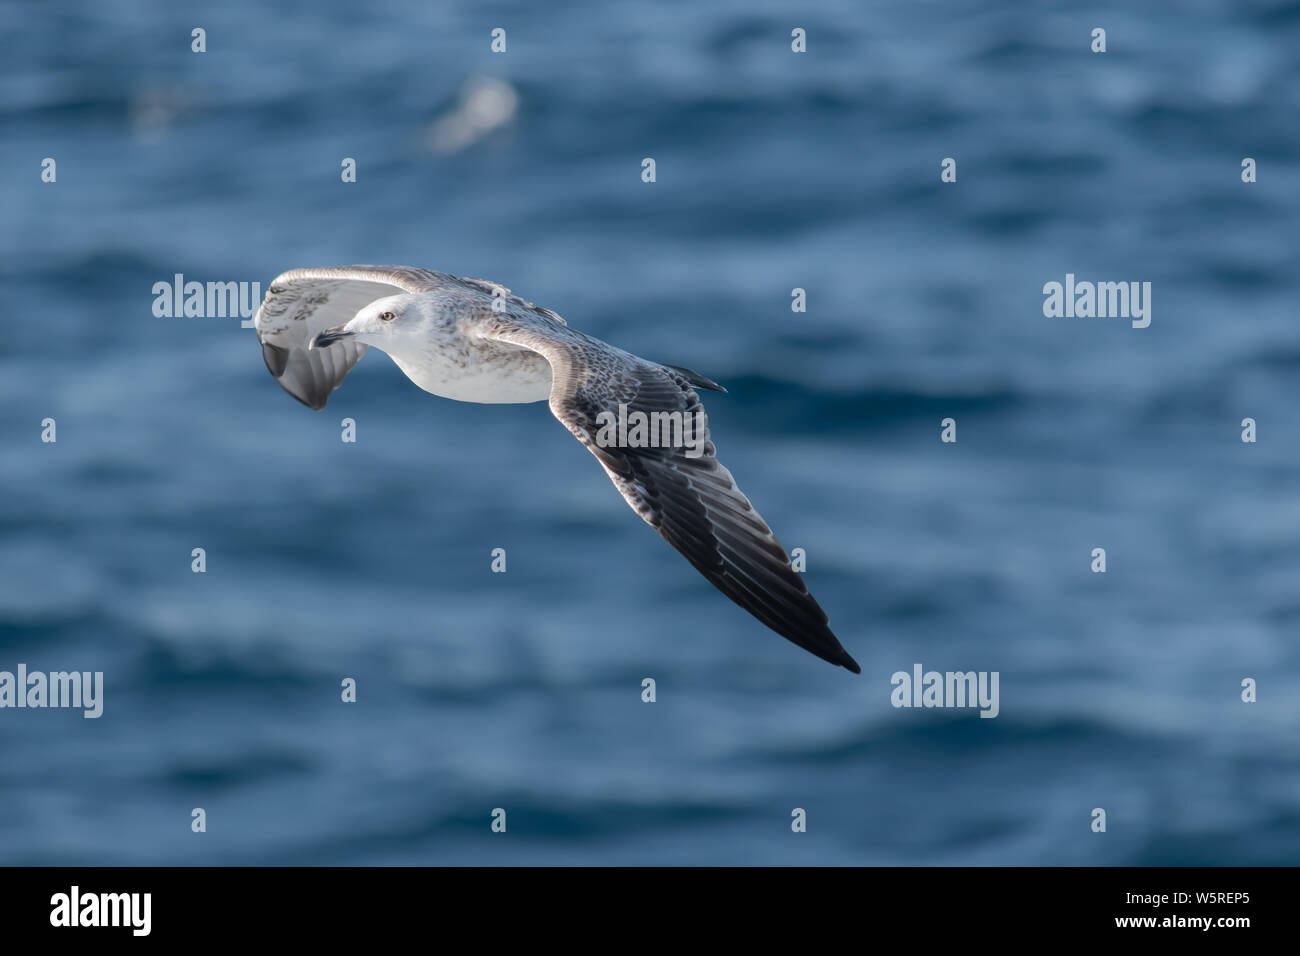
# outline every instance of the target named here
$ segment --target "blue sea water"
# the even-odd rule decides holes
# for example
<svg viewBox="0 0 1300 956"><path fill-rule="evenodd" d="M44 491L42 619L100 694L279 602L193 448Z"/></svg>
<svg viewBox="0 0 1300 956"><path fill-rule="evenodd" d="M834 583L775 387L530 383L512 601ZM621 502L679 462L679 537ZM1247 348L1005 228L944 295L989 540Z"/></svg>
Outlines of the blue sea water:
<svg viewBox="0 0 1300 956"><path fill-rule="evenodd" d="M851 3L129 3L5 3L0 48L0 283L0 667L104 672L104 713L0 709L0 864L1288 864L1300 861L1300 438L1296 252L1300 203L1300 3L1263 0L1144 4ZM268 282L285 268L357 262L410 263L499 281L587 332L651 359L696 368L730 388L705 397L720 455L788 548L806 549L808 583L864 674L833 668L774 635L720 595L629 511L593 460L540 405L458 405L424 394L374 351L318 414L282 394L239 318L157 318L152 285L172 280ZM1000 673L1000 714L891 707L891 674L914 666ZM1152 322L1044 318L1042 288L1065 278L1152 282ZM457 139L465 91L489 81L515 101L494 126ZM1092 28L1107 29L1107 53L1090 52ZM957 159L957 183L939 182L944 157ZM807 30L807 53L790 52L792 28ZM357 421L357 443L340 442L341 419ZM496 547L507 549L508 573L489 572ZM1258 162L1258 182L1241 182L1242 158ZM807 290L807 313L790 311L793 288ZM1090 572L1095 547L1107 549L1107 573ZM194 807L207 811L207 833L190 832ZM807 810L807 833L791 832L792 809ZM1258 702L1242 703L1242 679L1257 680ZM496 807L508 811L506 834L488 828ZM340 702L345 677L357 680L357 703ZM1107 833L1091 832L1092 809L1106 809ZM206 53L191 52L192 28L206 29Z"/></svg>

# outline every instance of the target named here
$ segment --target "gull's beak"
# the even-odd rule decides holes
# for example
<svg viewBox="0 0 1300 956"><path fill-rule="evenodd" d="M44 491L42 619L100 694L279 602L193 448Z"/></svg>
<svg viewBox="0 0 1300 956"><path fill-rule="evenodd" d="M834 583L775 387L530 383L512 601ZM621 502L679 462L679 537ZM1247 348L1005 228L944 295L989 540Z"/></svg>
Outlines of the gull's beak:
<svg viewBox="0 0 1300 956"><path fill-rule="evenodd" d="M309 349L324 348L344 338L351 337L354 333L346 330L344 326L338 326L338 327L327 329L317 334L309 343Z"/></svg>

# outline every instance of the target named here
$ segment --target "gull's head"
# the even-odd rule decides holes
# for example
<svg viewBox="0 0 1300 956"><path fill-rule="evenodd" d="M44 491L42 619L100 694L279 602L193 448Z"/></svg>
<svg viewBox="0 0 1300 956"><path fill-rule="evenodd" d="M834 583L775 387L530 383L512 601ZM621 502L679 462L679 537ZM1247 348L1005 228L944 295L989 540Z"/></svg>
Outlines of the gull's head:
<svg viewBox="0 0 1300 956"><path fill-rule="evenodd" d="M327 329L317 334L308 345L310 349L324 348L336 342L347 339L386 350L400 339L414 333L424 316L416 306L414 295L398 294L373 301L358 311L352 319L343 325Z"/></svg>

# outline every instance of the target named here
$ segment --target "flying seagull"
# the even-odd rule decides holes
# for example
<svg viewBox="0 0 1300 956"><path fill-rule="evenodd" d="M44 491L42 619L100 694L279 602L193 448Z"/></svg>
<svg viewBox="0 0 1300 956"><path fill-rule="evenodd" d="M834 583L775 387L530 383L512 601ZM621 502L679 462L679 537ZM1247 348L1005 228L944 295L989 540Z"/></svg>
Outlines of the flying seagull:
<svg viewBox="0 0 1300 956"><path fill-rule="evenodd" d="M267 367L286 392L311 408L320 410L370 345L383 350L420 389L452 400L482 403L525 403L548 400L552 414L595 456L629 506L725 595L779 634L822 659L860 674L860 668L829 629L827 619L770 529L717 458L696 388L725 392L718 384L688 369L651 362L570 328L557 313L532 305L496 283L409 267L355 265L290 270L275 278L254 319ZM637 415L662 425L676 419L677 431L636 430ZM676 440L652 441L659 433Z"/></svg>

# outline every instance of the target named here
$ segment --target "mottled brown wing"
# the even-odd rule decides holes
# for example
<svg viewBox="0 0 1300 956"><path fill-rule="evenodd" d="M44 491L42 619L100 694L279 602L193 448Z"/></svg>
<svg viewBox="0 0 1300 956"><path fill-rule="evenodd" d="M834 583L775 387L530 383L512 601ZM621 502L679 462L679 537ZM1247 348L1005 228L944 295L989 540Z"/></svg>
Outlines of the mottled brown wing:
<svg viewBox="0 0 1300 956"><path fill-rule="evenodd" d="M829 629L827 615L813 598L773 532L717 458L701 401L685 376L674 369L650 363L571 330L502 318L484 334L540 353L552 364L553 384L549 404L553 414L595 456L630 507L724 594L780 635L825 660L860 674L860 668ZM632 412L679 412L683 418L683 441L676 447L625 447L600 441L602 411L617 416L622 404L629 420ZM703 450L696 458L686 454L692 444Z"/></svg>

